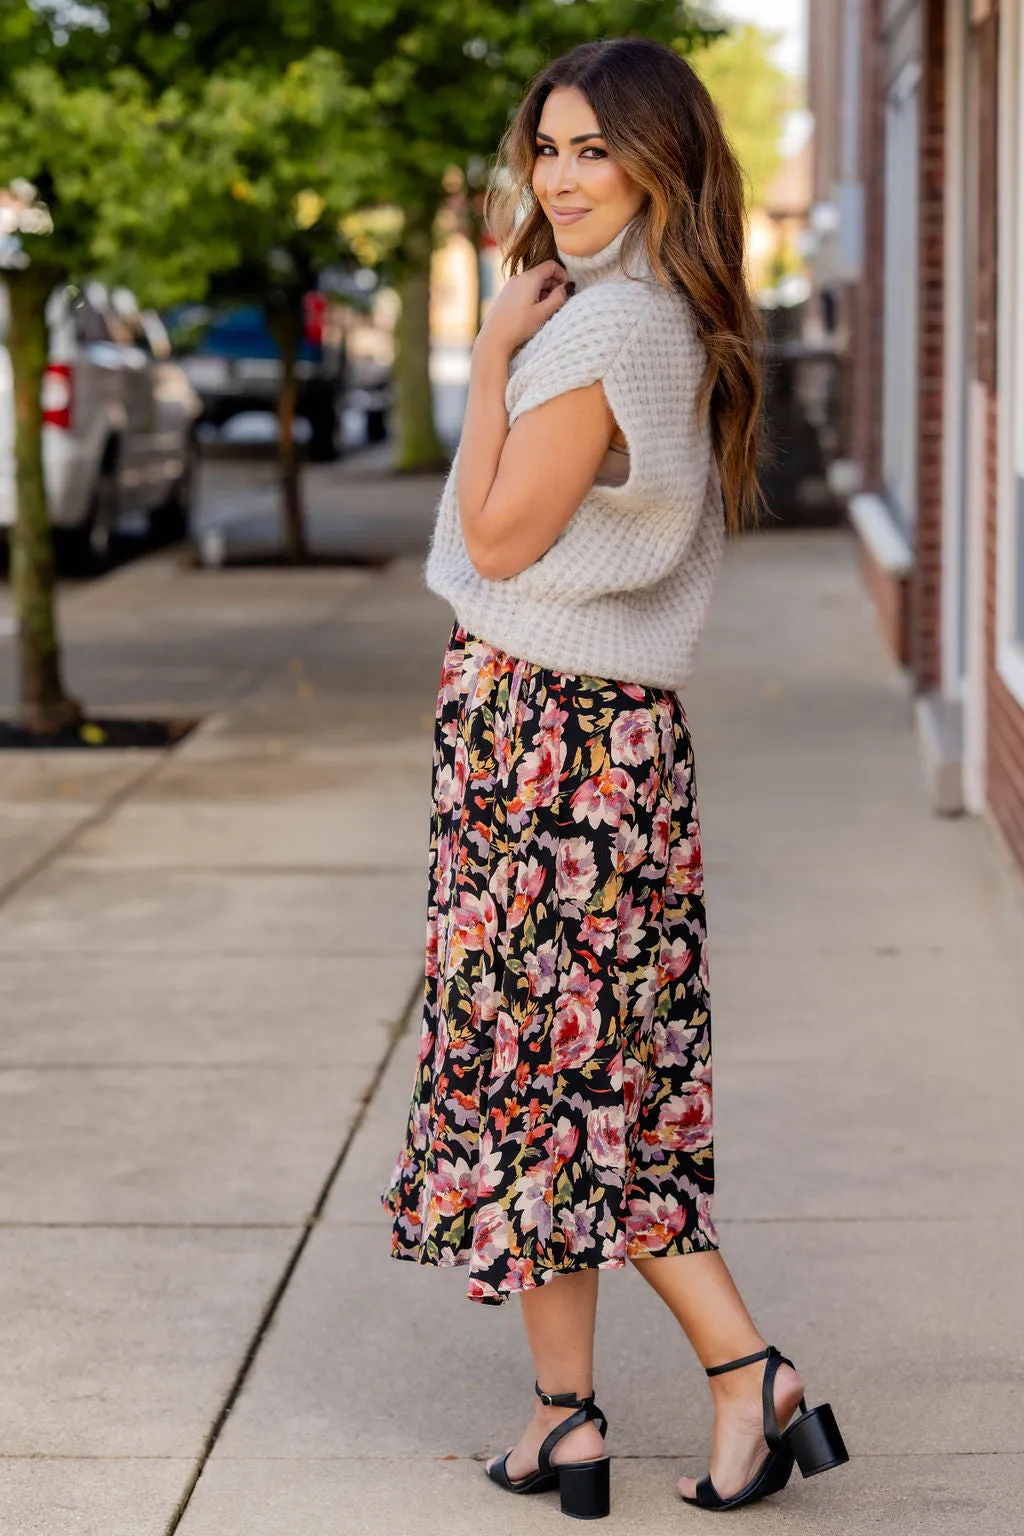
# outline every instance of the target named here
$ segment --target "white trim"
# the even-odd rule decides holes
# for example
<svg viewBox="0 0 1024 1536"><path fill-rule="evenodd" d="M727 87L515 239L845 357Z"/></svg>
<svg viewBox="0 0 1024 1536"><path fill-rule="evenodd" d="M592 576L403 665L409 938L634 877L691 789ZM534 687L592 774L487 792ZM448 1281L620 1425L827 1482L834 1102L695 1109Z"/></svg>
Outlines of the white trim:
<svg viewBox="0 0 1024 1536"><path fill-rule="evenodd" d="M1017 638L1017 561L1024 553L1017 550L1017 475L1024 475L1024 428L1015 430L1015 421L1024 411L1024 298L1021 293L1016 257L1024 248L1024 204L1017 185L1017 166L1024 163L1024 60L1021 56L1024 34L1019 24L1019 4L1004 6L1000 19L999 98L999 231L997 313L998 362L997 407L996 665L999 676L1024 708L1024 652Z"/></svg>
<svg viewBox="0 0 1024 1536"><path fill-rule="evenodd" d="M963 736L964 747L963 780L965 810L980 815L987 805L987 641L986 622L987 600L987 442L988 392L985 385L975 378L969 383L966 420L968 479L965 486L967 527L966 640Z"/></svg>
<svg viewBox="0 0 1024 1536"><path fill-rule="evenodd" d="M913 550L881 497L873 493L862 493L852 497L849 506L849 517L860 537L878 565L896 580L909 576L914 566Z"/></svg>
<svg viewBox="0 0 1024 1536"><path fill-rule="evenodd" d="M953 4L946 7L946 78L945 157L944 306L945 372L943 395L941 654L942 693L949 698L962 697L966 659L961 654L961 631L966 584L964 524L970 505L965 493L965 453L967 338L968 318L964 301L967 281L966 224L966 74L967 32L964 6Z"/></svg>
<svg viewBox="0 0 1024 1536"><path fill-rule="evenodd" d="M997 659L999 676L1020 704L1024 707L1024 647L1014 641L1003 641L1000 645Z"/></svg>

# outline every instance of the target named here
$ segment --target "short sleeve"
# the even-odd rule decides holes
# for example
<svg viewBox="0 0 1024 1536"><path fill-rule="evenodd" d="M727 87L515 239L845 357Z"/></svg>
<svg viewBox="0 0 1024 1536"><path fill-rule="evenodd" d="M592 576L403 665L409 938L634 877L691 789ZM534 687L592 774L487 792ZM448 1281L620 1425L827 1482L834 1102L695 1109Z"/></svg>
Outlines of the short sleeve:
<svg viewBox="0 0 1024 1536"><path fill-rule="evenodd" d="M627 344L645 303L644 285L638 284L615 284L614 303L609 303L608 285L587 289L571 298L514 357L505 399L510 427L520 415L570 391L587 387L604 378Z"/></svg>

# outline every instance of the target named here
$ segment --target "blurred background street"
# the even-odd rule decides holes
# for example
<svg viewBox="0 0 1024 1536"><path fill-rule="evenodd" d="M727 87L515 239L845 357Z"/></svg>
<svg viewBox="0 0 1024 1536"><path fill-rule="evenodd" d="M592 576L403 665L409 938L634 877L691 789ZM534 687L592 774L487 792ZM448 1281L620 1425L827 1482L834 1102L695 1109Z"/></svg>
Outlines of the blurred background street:
<svg viewBox="0 0 1024 1536"><path fill-rule="evenodd" d="M481 1462L514 1435L533 1391L517 1310L470 1306L461 1276L393 1264L379 1198L404 1130L422 994L431 735L450 610L424 588L421 564L463 413L473 338L502 272L481 212L488 157L528 74L582 37L638 30L681 47L713 91L750 180L750 272L768 331L769 521L731 545L686 706L695 741L707 873L716 1059L717 1211L725 1252L759 1322L840 1416L852 1464L734 1518L780 1536L1018 1536L1024 1487L1020 1303L1024 945L1024 298L1014 291L1024 238L1017 160L1024 82L1022 0L800 0L482 5L260 3L238 21L207 1L17 4L0 21L0 528L11 548L0 599L0 1536L455 1536L563 1528L554 1501L513 1502L484 1479ZM706 1467L711 1415L702 1373L631 1272L603 1279L597 1383L615 1459L610 1531L667 1536L707 1520L674 1498L675 1479Z"/></svg>

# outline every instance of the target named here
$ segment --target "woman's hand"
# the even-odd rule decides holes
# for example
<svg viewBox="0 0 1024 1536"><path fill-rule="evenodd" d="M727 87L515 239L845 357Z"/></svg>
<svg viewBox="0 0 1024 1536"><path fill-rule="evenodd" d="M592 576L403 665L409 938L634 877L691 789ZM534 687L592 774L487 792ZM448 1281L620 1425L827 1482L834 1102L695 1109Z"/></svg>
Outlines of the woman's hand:
<svg viewBox="0 0 1024 1536"><path fill-rule="evenodd" d="M570 292L565 269L555 260L549 260L512 278L492 302L476 344L489 352L493 350L507 359L526 341L562 306Z"/></svg>

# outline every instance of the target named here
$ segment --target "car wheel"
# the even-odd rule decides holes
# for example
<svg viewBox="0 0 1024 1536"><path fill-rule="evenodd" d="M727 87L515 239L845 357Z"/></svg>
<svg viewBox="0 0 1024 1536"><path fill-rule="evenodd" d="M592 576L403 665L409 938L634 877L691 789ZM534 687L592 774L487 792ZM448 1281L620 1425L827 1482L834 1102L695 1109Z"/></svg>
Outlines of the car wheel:
<svg viewBox="0 0 1024 1536"><path fill-rule="evenodd" d="M189 538L191 530L197 467L197 449L195 443L190 441L187 447L184 470L167 499L148 514L151 537L162 542L175 542Z"/></svg>
<svg viewBox="0 0 1024 1536"><path fill-rule="evenodd" d="M119 497L116 463L112 457L101 468L85 520L76 528L61 530L58 545L61 561L74 575L97 575L108 569L111 562L112 543L118 517Z"/></svg>
<svg viewBox="0 0 1024 1536"><path fill-rule="evenodd" d="M328 405L309 415L311 434L309 442L309 458L317 462L333 462L340 457L340 437L337 404L333 399Z"/></svg>

